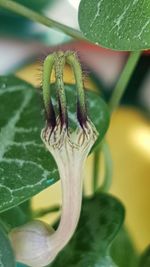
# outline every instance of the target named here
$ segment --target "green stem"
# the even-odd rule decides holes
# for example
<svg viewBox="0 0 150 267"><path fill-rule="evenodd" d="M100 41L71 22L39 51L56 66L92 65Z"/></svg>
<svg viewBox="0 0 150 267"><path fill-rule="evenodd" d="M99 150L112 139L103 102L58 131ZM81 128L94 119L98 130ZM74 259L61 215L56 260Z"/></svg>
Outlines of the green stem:
<svg viewBox="0 0 150 267"><path fill-rule="evenodd" d="M110 151L109 146L106 142L103 142L102 147L102 151L104 156L105 168L105 172L103 182L98 191L108 192L110 188L112 181L112 175L113 171L112 164L113 166L112 161L112 159Z"/></svg>
<svg viewBox="0 0 150 267"><path fill-rule="evenodd" d="M111 113L115 110L119 103L124 93L128 83L136 66L138 61L140 57L141 52L139 51L135 51L137 52L131 52L131 53L124 68L116 85L116 86L113 91L109 104L109 108Z"/></svg>
<svg viewBox="0 0 150 267"><path fill-rule="evenodd" d="M53 28L62 32L74 38L79 39L85 39L81 32L70 27L53 20L32 10L20 4L10 0L0 0L0 7L2 7L8 10L16 13L19 15L21 15L33 21L38 22L48 27Z"/></svg>
<svg viewBox="0 0 150 267"><path fill-rule="evenodd" d="M101 149L99 148L94 152L94 156L93 161L94 161L93 168L93 193L95 193L98 187L98 183L99 171L100 163Z"/></svg>
<svg viewBox="0 0 150 267"><path fill-rule="evenodd" d="M114 90L112 94L112 96L109 103L109 108L111 113L113 112L118 105L124 93L131 76L135 68L140 57L141 52L139 51L137 52L131 52L131 53L123 70ZM99 189L98 191L108 191L110 187L112 179L112 162L111 155L109 149L109 148L106 142L103 142L101 148L104 155L105 167L105 173L103 183ZM97 189L98 183L99 163L100 153L99 149L95 152L94 157L94 162L93 181L93 187L94 193Z"/></svg>
<svg viewBox="0 0 150 267"><path fill-rule="evenodd" d="M100 144L102 145L95 151L94 155L94 159L93 176L93 193L101 191L105 192L109 191L110 185L111 187L112 175L112 160L110 150L108 145L106 141L104 141ZM104 173L105 171L102 185L98 188L99 168L100 170L100 157L102 153L104 157L104 169L105 167Z"/></svg>

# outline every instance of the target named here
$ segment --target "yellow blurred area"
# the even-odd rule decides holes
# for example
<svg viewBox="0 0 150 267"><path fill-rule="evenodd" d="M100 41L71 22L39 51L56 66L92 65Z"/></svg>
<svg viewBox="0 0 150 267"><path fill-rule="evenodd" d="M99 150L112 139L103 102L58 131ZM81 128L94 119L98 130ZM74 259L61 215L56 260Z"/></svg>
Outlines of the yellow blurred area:
<svg viewBox="0 0 150 267"><path fill-rule="evenodd" d="M30 83L31 83L37 87L38 87L41 85L42 81L42 66L38 63L34 63L36 64L32 64L18 71L16 74L18 77L23 79ZM73 73L68 65L65 65L64 77L64 81L67 83L75 83L74 77ZM85 75L83 78L84 80L84 84L86 88L96 89L96 87L92 81ZM55 81L54 74L54 70L50 78L51 82L53 82Z"/></svg>
<svg viewBox="0 0 150 267"><path fill-rule="evenodd" d="M119 197L123 202L126 208L126 221L130 231L134 238L136 244L139 249L144 249L146 245L150 244L150 124L146 118L138 111L135 109L125 107L127 108L119 108L117 112L113 116L110 128L109 129L107 137L110 147L112 153L114 173L113 178L113 182L111 192Z"/></svg>
<svg viewBox="0 0 150 267"><path fill-rule="evenodd" d="M113 161L113 181L111 189L111 193L118 197L123 203L126 209L126 222L129 230L134 239L136 246L139 250L143 250L150 242L150 123L139 111L133 108L125 107L121 107L112 115L111 123L107 135L107 139L111 150ZM61 193L60 182L52 186L33 198L32 204L34 209L51 206L57 203L61 203ZM36 77L38 66L35 64L19 71L16 75L37 86L39 84ZM85 182L86 192L91 193L92 173L92 155L87 159L85 174ZM73 81L73 78L69 68L66 68L65 73L65 81L69 83ZM43 218L46 222L52 222L56 217L56 215L51 213ZM91 87L95 89L95 87L89 79L86 79L86 86Z"/></svg>

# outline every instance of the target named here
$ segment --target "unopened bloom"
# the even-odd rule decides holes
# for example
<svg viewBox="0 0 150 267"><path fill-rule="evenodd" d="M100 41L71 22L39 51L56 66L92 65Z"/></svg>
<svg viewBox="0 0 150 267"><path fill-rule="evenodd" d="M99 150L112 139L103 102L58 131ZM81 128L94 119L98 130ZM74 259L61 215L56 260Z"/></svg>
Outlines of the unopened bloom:
<svg viewBox="0 0 150 267"><path fill-rule="evenodd" d="M45 64L55 64L56 80L58 91L59 114L56 117L54 110L47 88L47 84L44 80L43 92L47 118L46 126L41 133L41 137L46 147L53 156L57 164L60 176L62 187L62 211L60 223L56 231L52 232L48 231L46 226L39 226L37 221L28 224L12 232L11 237L18 262L19 261L29 265L38 267L47 265L52 262L57 255L68 242L72 236L76 228L79 219L81 207L82 195L83 169L85 161L90 151L98 136L98 134L95 127L86 114L86 110L80 65L74 53L66 53L58 52L52 57L48 58ZM75 75L77 87L77 115L78 125L75 131L72 131L69 127L66 101L63 83L63 74L64 60L66 60L73 68Z"/></svg>

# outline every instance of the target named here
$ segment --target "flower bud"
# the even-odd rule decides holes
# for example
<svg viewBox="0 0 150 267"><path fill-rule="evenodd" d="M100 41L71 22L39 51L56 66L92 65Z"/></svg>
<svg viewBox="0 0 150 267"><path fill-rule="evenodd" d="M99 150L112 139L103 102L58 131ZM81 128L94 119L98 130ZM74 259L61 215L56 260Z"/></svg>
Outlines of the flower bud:
<svg viewBox="0 0 150 267"><path fill-rule="evenodd" d="M48 240L48 237L54 232L53 228L49 227L49 225L41 221L36 220L20 227L16 228L11 231L9 236L16 256L16 260L34 267L44 266L48 264L49 263L50 251Z"/></svg>

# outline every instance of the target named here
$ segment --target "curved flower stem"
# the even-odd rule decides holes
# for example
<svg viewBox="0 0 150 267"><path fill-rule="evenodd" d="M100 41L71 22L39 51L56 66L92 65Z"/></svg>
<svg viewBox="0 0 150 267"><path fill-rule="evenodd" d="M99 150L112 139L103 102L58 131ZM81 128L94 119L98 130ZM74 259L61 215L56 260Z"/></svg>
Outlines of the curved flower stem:
<svg viewBox="0 0 150 267"><path fill-rule="evenodd" d="M124 93L128 83L131 77L139 59L141 54L141 51L134 51L136 52L131 52L126 64L115 87L113 91L112 95L109 102L109 108L111 113L114 111L119 104L120 101Z"/></svg>
<svg viewBox="0 0 150 267"><path fill-rule="evenodd" d="M74 38L84 40L82 39L86 40L85 39L81 32L70 27L60 23L36 12L20 4L10 0L0 0L0 7L2 7L8 10L16 13L19 15L21 15L33 21L38 22L50 28L53 28L62 32Z"/></svg>
<svg viewBox="0 0 150 267"><path fill-rule="evenodd" d="M62 205L61 218L57 231L55 231L53 235L49 237L49 246L53 247L53 251L50 253L54 253L54 257L56 252L57 253L67 244L76 228L79 219L81 207L82 196L83 174L82 176L83 168L83 162L77 162L75 164L74 159L67 167L67 162L63 153L62 155L62 161L66 162L64 166L64 164L59 164L58 168L59 168L60 177L62 186ZM72 166L74 166L74 168L72 171ZM78 154L78 157L80 157L80 154Z"/></svg>

